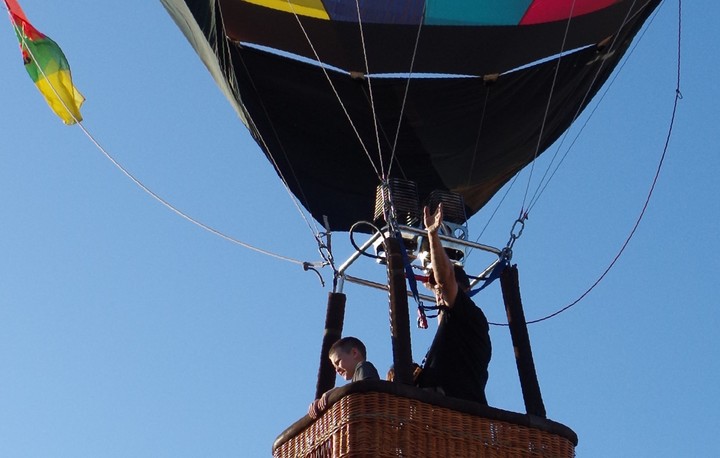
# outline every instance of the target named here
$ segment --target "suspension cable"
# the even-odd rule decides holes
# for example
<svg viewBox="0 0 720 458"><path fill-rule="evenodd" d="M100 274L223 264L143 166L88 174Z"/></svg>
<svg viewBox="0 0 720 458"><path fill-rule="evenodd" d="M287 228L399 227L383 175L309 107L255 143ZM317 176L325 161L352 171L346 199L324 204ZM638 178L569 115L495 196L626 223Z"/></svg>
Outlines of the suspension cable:
<svg viewBox="0 0 720 458"><path fill-rule="evenodd" d="M303 25L301 20L294 7L293 3L289 0L286 0L306 40L312 51L319 66L326 78L340 106L349 122L351 127L355 134L378 179L382 179L382 174L378 169L367 148L363 141L361 136L357 128L339 94L329 74L325 65L320 58L314 45Z"/></svg>
<svg viewBox="0 0 720 458"><path fill-rule="evenodd" d="M398 118L398 122L391 151L391 156L388 168L388 172L387 176L391 177L391 171L395 161L396 149L400 133L401 125L407 101L407 97L409 92L410 83L414 70L414 65L418 50L419 42L424 22L427 2L424 2L422 12L418 22L419 22L412 55L409 72L407 77L400 112Z"/></svg>
<svg viewBox="0 0 720 458"><path fill-rule="evenodd" d="M381 177L386 177L384 163L382 155L382 151L380 143L379 131L373 93L373 89L372 78L368 76L367 78L370 99L370 103L377 148L378 160L380 167L380 173ZM369 65L366 46L361 12L359 0L356 0L356 6L359 30L365 66L365 74L370 75Z"/></svg>
<svg viewBox="0 0 720 458"><path fill-rule="evenodd" d="M570 132L566 130L560 143L555 150L555 152L530 200L527 210L527 213L533 208L566 158L571 148L588 122L613 83L617 78L618 72L616 72L609 84L605 88L603 94L598 102L590 113L584 124L570 145L553 170L548 178L548 174L554 163L562 146ZM579 118L590 92L605 64L605 60L600 60L600 64L595 73L592 81L585 93L571 121L571 126ZM630 14L638 0L634 0L620 26L618 31L622 29L628 22L631 19ZM609 45L607 53L614 52L618 38L617 32ZM624 66L632 52L632 49L621 65L620 70ZM637 47L639 40L634 43L633 50ZM644 31L639 38L641 39L644 34ZM653 18L658 13L654 12Z"/></svg>
<svg viewBox="0 0 720 458"><path fill-rule="evenodd" d="M267 152L274 169L280 178L287 194L298 212L310 230L317 243L321 244L319 237L319 230L317 226L309 220L301 205L290 189L289 183L279 166L273 154L270 153L270 150L264 137L258 129L252 116L241 104L241 109L247 121L247 126L255 135L262 144L262 148ZM305 201L309 202L305 196L303 187L300 185L294 170L290 164L282 144L279 145L284 155L292 173L300 193ZM275 133L276 139L281 142L275 131L274 126L269 116L262 100L259 101L265 113L266 117L270 122L271 127ZM232 58L228 53L227 57L227 63L231 70L230 75L235 75L235 70ZM219 9L219 14L222 28L224 28L224 17L221 9ZM250 72L245 68L251 83L256 90L254 81L250 76ZM243 65L245 64L241 57L240 59Z"/></svg>
<svg viewBox="0 0 720 458"><path fill-rule="evenodd" d="M566 27L550 92L548 98L535 150L535 157L530 163L530 171L519 215L526 220L530 211L538 201L540 196L563 162L574 142L570 146L548 178L548 174L568 133L566 130L563 138L538 185L526 209L526 204L535 165L535 159L538 157L543 134L549 113L549 109L554 92L561 60L565 49L565 45L576 0L572 0L571 11ZM577 120L583 110L584 102L587 98L594 83L597 79L604 65L604 61L601 61L591 83L588 88L572 119L571 125ZM497 206L486 223L479 237L484 233L490 223L517 180L519 175L515 176L507 189L501 201ZM630 13L638 0L634 0L620 26L618 30L625 26L630 18ZM618 37L616 33L613 40L608 49L614 49ZM604 90L607 93L609 87ZM597 105L593 110L597 109ZM584 123L587 124L589 120Z"/></svg>
<svg viewBox="0 0 720 458"><path fill-rule="evenodd" d="M573 0L564 33L560 49L560 54L556 65L550 90L548 96L538 137L530 170L521 208L521 214L525 207L525 205L531 182L534 169L535 161L539 154L543 136L546 125L550 107L553 97L563 53L564 53L570 26L572 22L572 14L575 8L576 0Z"/></svg>
<svg viewBox="0 0 720 458"><path fill-rule="evenodd" d="M629 244L640 224L648 207L658 181L668 151L679 103L683 98L681 90L681 67L682 21L682 0L678 0L678 25L677 58L676 85L673 106L662 152L652 181L646 199L638 217L632 229L617 253L608 266L592 285L575 300L562 308L546 316L533 320L527 322L527 324L533 324L548 320L573 307L585 298L605 277L614 266L621 256ZM508 323L489 323L498 326L508 326Z"/></svg>
<svg viewBox="0 0 720 458"><path fill-rule="evenodd" d="M618 71L614 73L613 77L605 87L597 102L590 111L588 115L555 167L548 178L546 173L541 180L528 206L528 212L534 208L549 185L551 181L565 160L582 133L587 126L602 102L619 76L621 71L627 63L644 36L648 28L644 28L639 37L633 44L633 47L628 51L627 56L619 66ZM568 136L570 132L566 131L560 143L556 148L556 152L548 167L549 170ZM573 119L573 123L579 118L581 110L579 108ZM648 23L651 25L657 15L657 11L655 11Z"/></svg>

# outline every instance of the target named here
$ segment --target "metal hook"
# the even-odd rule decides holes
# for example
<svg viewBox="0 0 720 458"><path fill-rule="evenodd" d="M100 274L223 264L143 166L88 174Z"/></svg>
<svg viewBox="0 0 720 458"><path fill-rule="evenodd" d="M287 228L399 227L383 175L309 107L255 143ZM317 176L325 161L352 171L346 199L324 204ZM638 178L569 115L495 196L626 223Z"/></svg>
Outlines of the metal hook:
<svg viewBox="0 0 720 458"><path fill-rule="evenodd" d="M316 273L321 283L322 287L325 287L325 283L320 273L311 263L307 262L303 262L303 270L306 271L310 270Z"/></svg>
<svg viewBox="0 0 720 458"><path fill-rule="evenodd" d="M513 225L510 232L510 238L508 241L506 248L507 249L511 250L516 240L522 235L525 225L525 219L527 219L526 215L522 218L518 218ZM516 228L517 230L519 224L519 229L516 233Z"/></svg>

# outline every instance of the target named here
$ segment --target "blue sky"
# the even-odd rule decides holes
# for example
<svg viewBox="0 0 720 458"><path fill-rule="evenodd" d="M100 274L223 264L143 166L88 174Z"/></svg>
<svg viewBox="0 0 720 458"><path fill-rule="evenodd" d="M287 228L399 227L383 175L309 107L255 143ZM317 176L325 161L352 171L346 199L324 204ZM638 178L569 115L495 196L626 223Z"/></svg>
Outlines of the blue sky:
<svg viewBox="0 0 720 458"><path fill-rule="evenodd" d="M77 127L66 127L52 114L24 71L9 20L0 32L0 65L2 69L0 175L0 450L2 457L266 457L276 436L304 414L314 393L328 288L298 266L249 251L188 222L158 203L120 172ZM718 271L720 201L716 176L720 166L718 88L717 1L699 0L683 3L682 96L664 165L645 217L622 257L601 283L578 305L550 320L529 326L535 361L548 416L574 429L579 436L578 457L663 457L720 455L715 435L720 421ZM69 58L76 84L87 97L84 126L113 157L153 191L190 216L234 238L302 261L319 259L311 233L266 160L159 2L21 1L33 25L57 41ZM536 206L515 249L527 319L546 316L576 299L601 275L623 244L642 208L663 149L675 94L678 2L665 1ZM371 359L383 373L391 361L386 295L349 284L345 334L363 338ZM487 394L490 404L507 410L524 411L508 330L495 325L491 329L494 351ZM481 243L505 245L529 176L523 174L484 233ZM477 298L491 321L503 322L504 312L498 284ZM412 330L413 356L420 361L434 334L431 330ZM343 259L352 251L345 233L334 234L335 257ZM496 202L470 220L471 237L478 236ZM365 261L354 273L382 279L383 269ZM548 164L540 160L533 175L535 180Z"/></svg>

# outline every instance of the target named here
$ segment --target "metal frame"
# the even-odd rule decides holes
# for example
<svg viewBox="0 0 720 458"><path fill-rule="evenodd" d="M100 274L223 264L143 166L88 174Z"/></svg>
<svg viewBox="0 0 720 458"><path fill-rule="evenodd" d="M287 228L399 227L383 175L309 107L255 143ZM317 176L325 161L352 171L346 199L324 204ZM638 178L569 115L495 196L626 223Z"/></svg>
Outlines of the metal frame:
<svg viewBox="0 0 720 458"><path fill-rule="evenodd" d="M337 282L335 292L343 292L344 281L385 291L389 291L387 285L370 280L349 275L346 272L362 254L364 252L373 246L382 238L393 236L390 232L389 226L385 226L380 231L375 233L340 265L337 271ZM462 248L466 247L478 249L482 251L497 255L497 259L492 262L489 266L473 277L478 277L471 282L471 286L473 286L486 277L501 260L504 255L504 250L496 248L491 246L440 234L439 237L442 243L445 248ZM410 238L417 236L427 237L427 231L416 227L399 225L398 229L401 235ZM420 298L424 300L434 301L434 297L421 294ZM412 292L407 291L408 296L412 296Z"/></svg>

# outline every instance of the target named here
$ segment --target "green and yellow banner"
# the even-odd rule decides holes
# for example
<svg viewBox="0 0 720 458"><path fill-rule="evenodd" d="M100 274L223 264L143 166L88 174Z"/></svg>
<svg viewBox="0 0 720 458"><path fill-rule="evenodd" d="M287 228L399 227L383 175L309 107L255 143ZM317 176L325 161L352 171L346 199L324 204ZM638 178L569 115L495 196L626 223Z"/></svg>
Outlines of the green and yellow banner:
<svg viewBox="0 0 720 458"><path fill-rule="evenodd" d="M85 99L73 84L69 65L63 52L56 43L33 27L27 19L17 0L4 0L10 14L11 20L19 41L23 60L26 70L42 94L53 111L62 119L65 124L73 124L82 120L80 108Z"/></svg>

